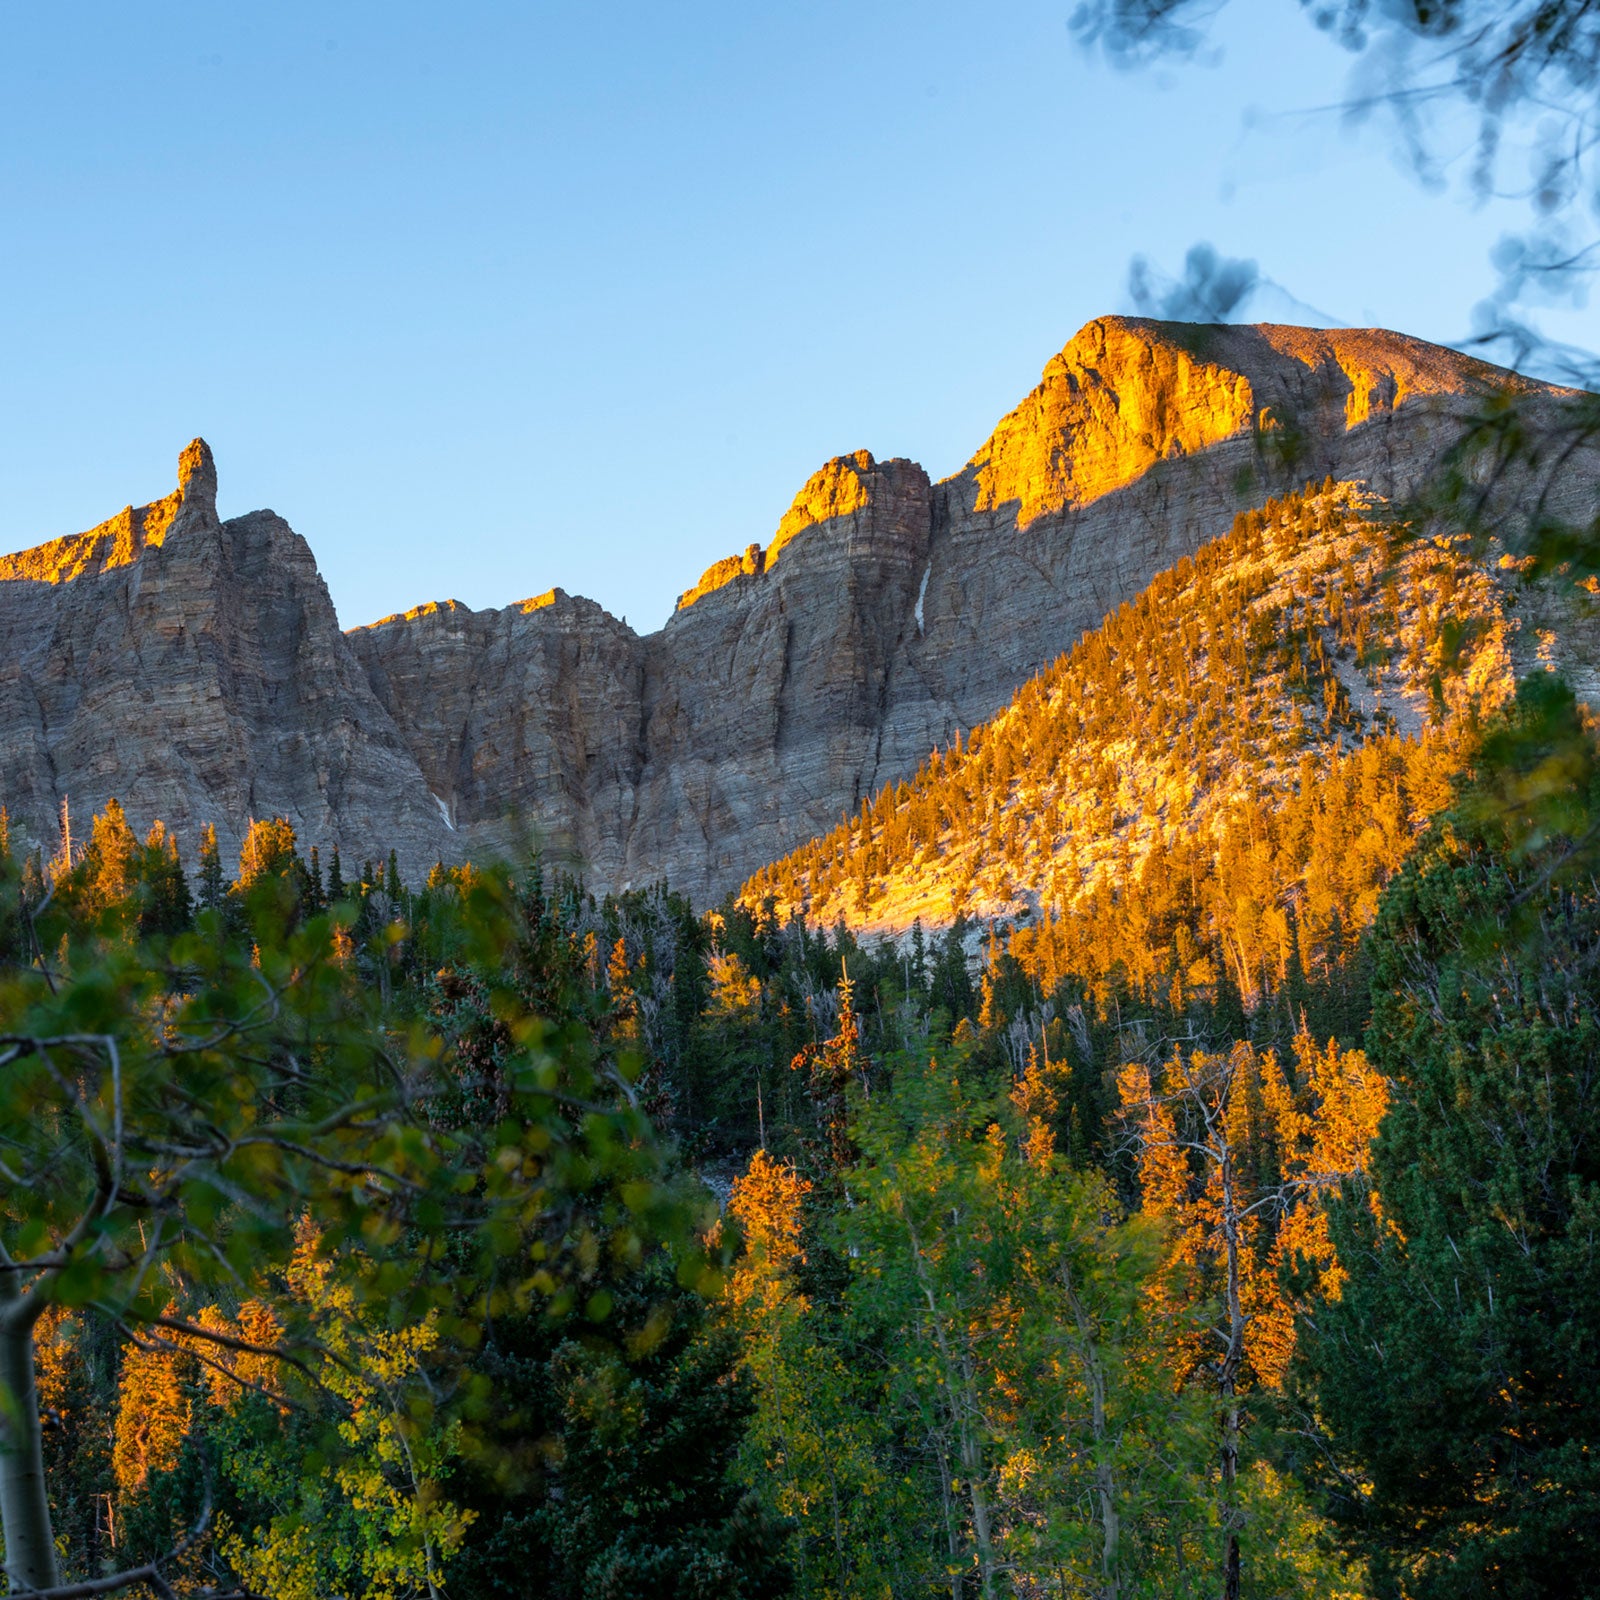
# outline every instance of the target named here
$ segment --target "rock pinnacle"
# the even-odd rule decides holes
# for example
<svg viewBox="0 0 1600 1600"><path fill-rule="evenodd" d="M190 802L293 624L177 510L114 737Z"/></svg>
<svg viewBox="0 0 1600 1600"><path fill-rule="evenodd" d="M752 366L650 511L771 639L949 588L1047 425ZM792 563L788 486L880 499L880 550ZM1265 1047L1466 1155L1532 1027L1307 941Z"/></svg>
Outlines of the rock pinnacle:
<svg viewBox="0 0 1600 1600"><path fill-rule="evenodd" d="M180 453L178 468L178 485L186 507L198 506L214 512L217 489L216 469L211 449L203 438L196 437Z"/></svg>

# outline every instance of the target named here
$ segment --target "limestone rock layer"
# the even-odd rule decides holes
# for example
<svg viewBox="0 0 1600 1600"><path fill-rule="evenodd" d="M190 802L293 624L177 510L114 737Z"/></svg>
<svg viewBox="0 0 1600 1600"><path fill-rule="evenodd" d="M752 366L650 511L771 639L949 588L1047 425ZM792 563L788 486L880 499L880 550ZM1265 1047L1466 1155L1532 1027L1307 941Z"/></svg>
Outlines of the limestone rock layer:
<svg viewBox="0 0 1600 1600"><path fill-rule="evenodd" d="M597 890L666 879L703 902L716 898L1000 707L1016 687L1165 567L1225 529L1237 509L1329 473L1391 496L1411 490L1454 436L1453 422L1498 386L1536 387L1456 353L1388 332L1189 326L1107 317L1083 328L960 473L934 484L916 463L857 453L830 461L806 483L770 542L713 565L659 633L642 637L594 603L558 591L490 612L441 601L343 634L307 545L270 511L219 522L210 450L199 440L184 450L176 493L83 533L0 561L0 796L25 834L52 851L63 797L83 819L115 794L138 824L159 816L176 830L190 863L202 823L234 847L253 816L288 815L306 844L340 845L347 862L396 850L412 876L434 862L542 844L578 866Z"/></svg>

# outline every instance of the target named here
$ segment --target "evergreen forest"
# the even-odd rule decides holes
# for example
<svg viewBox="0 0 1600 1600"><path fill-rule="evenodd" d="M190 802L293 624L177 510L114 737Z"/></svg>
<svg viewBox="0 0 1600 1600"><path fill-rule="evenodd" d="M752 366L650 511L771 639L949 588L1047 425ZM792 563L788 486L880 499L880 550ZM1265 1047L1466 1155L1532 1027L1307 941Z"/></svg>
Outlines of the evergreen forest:
<svg viewBox="0 0 1600 1600"><path fill-rule="evenodd" d="M1600 1038L1600 891L1591 872L1600 778L1593 727L1559 672L1513 669L1536 625L1510 559L1457 538L1399 540L1381 505L1330 482L1248 513L1023 689L1007 710L708 912L661 885L602 898L544 859L445 866L408 883L393 852L352 863L265 818L226 862L211 831L190 863L159 821L140 837L114 800L50 860L0 834L0 1510L12 1593L602 1599L998 1600L1003 1597L1516 1597L1590 1593L1600 1554Z"/></svg>

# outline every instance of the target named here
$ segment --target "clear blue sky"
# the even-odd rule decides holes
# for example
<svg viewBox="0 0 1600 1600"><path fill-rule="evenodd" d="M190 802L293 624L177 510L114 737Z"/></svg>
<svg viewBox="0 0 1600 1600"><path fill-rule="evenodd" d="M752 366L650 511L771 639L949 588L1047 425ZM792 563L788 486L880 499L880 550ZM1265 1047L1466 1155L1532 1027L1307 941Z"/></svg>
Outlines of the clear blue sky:
<svg viewBox="0 0 1600 1600"><path fill-rule="evenodd" d="M201 432L218 455L223 514L271 505L311 541L346 626L434 597L500 605L558 584L653 628L711 560L768 537L801 481L827 456L863 446L954 472L1084 320L1127 307L1126 265L1136 251L1176 269L1193 240L1208 238L1339 320L1458 339L1487 283L1486 253L1508 218L1419 190L1374 130L1346 136L1336 117L1291 114L1337 101L1348 65L1287 0L1233 0L1218 31L1221 62L1129 78L1083 59L1065 27L1074 2L709 4L175 4L0 6L0 549L75 531L170 488L179 447ZM1600 344L1587 315L1562 330Z"/></svg>

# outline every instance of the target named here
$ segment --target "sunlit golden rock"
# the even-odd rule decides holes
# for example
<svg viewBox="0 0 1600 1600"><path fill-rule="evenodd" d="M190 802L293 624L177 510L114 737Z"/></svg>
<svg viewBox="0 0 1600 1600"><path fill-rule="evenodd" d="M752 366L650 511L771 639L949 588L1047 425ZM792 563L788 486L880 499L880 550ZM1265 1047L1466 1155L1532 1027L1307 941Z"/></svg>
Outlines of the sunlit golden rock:
<svg viewBox="0 0 1600 1600"><path fill-rule="evenodd" d="M455 599L425 602L398 613L393 613L381 619L373 626L378 626L397 621L414 621L424 617L431 617L437 615L447 615L468 609Z"/></svg>
<svg viewBox="0 0 1600 1600"><path fill-rule="evenodd" d="M869 451L861 450L849 455L833 458L809 478L780 522L770 545L764 551L759 544L751 543L742 556L731 556L717 561L703 573L696 585L677 598L679 612L742 576L758 576L768 569L789 542L808 530L866 510L871 501L870 479L880 467Z"/></svg>
<svg viewBox="0 0 1600 1600"><path fill-rule="evenodd" d="M708 594L715 592L742 575L751 576L759 575L764 569L765 560L761 545L752 543L747 548L743 556L731 556L717 561L703 573L695 586L678 597L677 610L684 610Z"/></svg>
<svg viewBox="0 0 1600 1600"><path fill-rule="evenodd" d="M1519 379L1455 352L1383 330L1321 330L1279 326L1200 326L1110 316L1090 323L1047 365L1040 384L1000 425L968 465L977 482L977 511L1014 507L1024 527L1045 515L1083 507L1139 479L1157 465L1258 433L1320 438L1389 416L1409 400L1485 390Z"/></svg>
<svg viewBox="0 0 1600 1600"><path fill-rule="evenodd" d="M195 438L179 457L179 487L174 493L140 508L128 507L114 517L84 533L63 538L0 559L0 581L28 581L58 584L127 566L149 548L160 548L176 518L185 507L214 515L216 488L215 468L210 450L203 439Z"/></svg>
<svg viewBox="0 0 1600 1600"><path fill-rule="evenodd" d="M767 552L767 562L774 561L789 542L799 534L814 526L864 509L870 501L868 477L878 465L869 451L859 450L850 455L837 457L828 462L807 481L781 520Z"/></svg>
<svg viewBox="0 0 1600 1600"><path fill-rule="evenodd" d="M1143 328L1117 317L1091 322L1046 368L1040 385L1005 419L971 462L978 479L977 510L992 510L1014 503L1025 526L1044 514L1084 505L1134 480L1160 460L1194 453L1249 429L1254 417L1254 393L1248 377L1196 357L1168 337L1150 337Z"/></svg>

